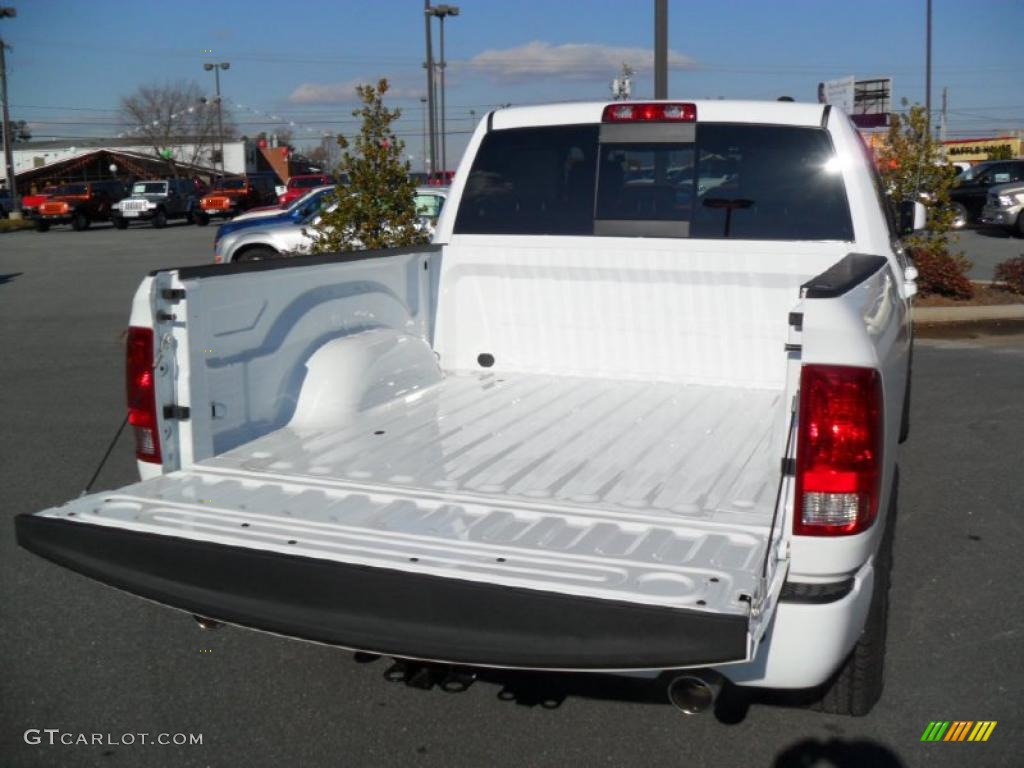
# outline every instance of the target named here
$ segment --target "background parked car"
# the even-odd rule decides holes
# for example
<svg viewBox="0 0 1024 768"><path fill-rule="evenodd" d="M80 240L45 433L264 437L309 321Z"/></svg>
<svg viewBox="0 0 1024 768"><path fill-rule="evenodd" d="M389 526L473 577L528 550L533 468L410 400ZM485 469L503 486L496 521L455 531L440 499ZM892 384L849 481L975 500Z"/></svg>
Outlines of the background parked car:
<svg viewBox="0 0 1024 768"><path fill-rule="evenodd" d="M430 173L427 184L430 186L442 186L446 187L450 186L455 175L455 171L447 170L449 171L437 171Z"/></svg>
<svg viewBox="0 0 1024 768"><path fill-rule="evenodd" d="M22 196L21 207L24 218L30 218L34 217L39 206L48 199L57 189L57 185L48 185L40 192Z"/></svg>
<svg viewBox="0 0 1024 768"><path fill-rule="evenodd" d="M222 224L218 228L214 241L214 247L226 235L239 230L262 226L271 226L281 224L294 224L306 219L312 214L316 213L332 200L335 187L331 186L321 186L309 191L302 197L295 200L285 208L275 207L263 209L259 212L251 211Z"/></svg>
<svg viewBox="0 0 1024 768"><path fill-rule="evenodd" d="M275 202L274 188L276 176L270 173L257 173L244 176L221 179L208 194L202 197L199 210L194 213L194 222L202 226L207 225L212 217L230 218L240 212L259 206Z"/></svg>
<svg viewBox="0 0 1024 768"><path fill-rule="evenodd" d="M307 174L293 176L288 180L285 191L278 198L279 205L284 206L292 201L301 197L306 194L309 190L320 186L333 184L333 181L329 175L325 174Z"/></svg>
<svg viewBox="0 0 1024 768"><path fill-rule="evenodd" d="M1024 182L995 185L989 189L986 203L981 212L979 223L984 226L1011 231L1019 237L1024 237Z"/></svg>
<svg viewBox="0 0 1024 768"><path fill-rule="evenodd" d="M422 186L416 188L414 202L416 209L416 214L420 221L421 226L432 236L438 219L448 196L448 187Z"/></svg>
<svg viewBox="0 0 1024 768"><path fill-rule="evenodd" d="M120 229L126 229L132 220L150 221L155 228L163 228L170 219L184 219L191 220L193 212L198 205L195 183L190 179L173 179L138 181L133 184L130 195L114 204L111 216L114 225Z"/></svg>
<svg viewBox="0 0 1024 768"><path fill-rule="evenodd" d="M225 235L215 242L214 259L215 263L225 263L266 260L284 255L307 253L311 251L316 237L314 228L319 219L321 210L317 209L298 221L275 222L264 219L257 220L257 226L240 229Z"/></svg>
<svg viewBox="0 0 1024 768"><path fill-rule="evenodd" d="M950 199L955 205L963 208L968 225L977 223L987 199L989 188L995 185L1020 181L1024 181L1024 160L1010 160L1008 161L991 161L980 163L961 173L956 179L950 193Z"/></svg>
<svg viewBox="0 0 1024 768"><path fill-rule="evenodd" d="M127 191L123 182L111 180L96 181L65 184L57 188L49 198L38 207L35 219L37 231L45 232L54 224L70 223L76 231L86 230L93 222L109 221L114 204L126 196Z"/></svg>
<svg viewBox="0 0 1024 768"><path fill-rule="evenodd" d="M14 202L8 189L0 189L0 219L6 219L14 207Z"/></svg>

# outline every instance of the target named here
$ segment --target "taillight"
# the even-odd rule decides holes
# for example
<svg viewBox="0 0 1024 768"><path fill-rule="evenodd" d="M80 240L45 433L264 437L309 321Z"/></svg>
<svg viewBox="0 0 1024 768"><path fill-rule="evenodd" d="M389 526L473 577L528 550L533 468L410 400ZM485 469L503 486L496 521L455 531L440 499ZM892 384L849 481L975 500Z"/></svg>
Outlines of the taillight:
<svg viewBox="0 0 1024 768"><path fill-rule="evenodd" d="M153 332L150 328L130 327L128 331L126 354L126 388L128 412L128 420L134 431L137 460L155 463L162 463L158 429L155 393L153 343Z"/></svg>
<svg viewBox="0 0 1024 768"><path fill-rule="evenodd" d="M696 105L691 103L656 103L630 103L612 104L605 107L602 117L602 122L694 122L697 118Z"/></svg>
<svg viewBox="0 0 1024 768"><path fill-rule="evenodd" d="M794 528L794 534L822 536L847 535L863 531L873 522L878 510L884 425L880 376L875 369L822 365L804 365L801 378Z"/></svg>

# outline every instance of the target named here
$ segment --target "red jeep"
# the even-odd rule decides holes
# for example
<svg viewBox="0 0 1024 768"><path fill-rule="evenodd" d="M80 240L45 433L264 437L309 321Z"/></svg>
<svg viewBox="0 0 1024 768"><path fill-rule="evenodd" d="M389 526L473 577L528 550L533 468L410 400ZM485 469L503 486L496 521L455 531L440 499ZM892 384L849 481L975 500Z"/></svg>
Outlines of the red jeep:
<svg viewBox="0 0 1024 768"><path fill-rule="evenodd" d="M274 203L274 174L251 174L246 176L223 179L216 183L213 189L199 200L201 210L194 213L193 218L198 225L206 226L211 218L216 217L230 218L241 212L263 205Z"/></svg>

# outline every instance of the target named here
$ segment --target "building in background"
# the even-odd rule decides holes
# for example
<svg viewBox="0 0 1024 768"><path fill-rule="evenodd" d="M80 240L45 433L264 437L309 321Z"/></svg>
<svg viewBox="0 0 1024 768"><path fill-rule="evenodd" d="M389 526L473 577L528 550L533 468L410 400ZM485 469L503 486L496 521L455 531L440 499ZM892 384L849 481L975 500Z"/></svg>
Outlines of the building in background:
<svg viewBox="0 0 1024 768"><path fill-rule="evenodd" d="M203 147L196 153L194 144L182 143L170 146L158 154L149 144L140 144L137 139L90 139L71 142L67 140L27 142L14 145L13 152L14 167L20 189L23 183L37 186L68 181L98 180L115 178L127 180L164 177L172 174L171 159L179 176L197 177L209 183L221 173L213 154L215 147ZM284 146L270 146L266 140L241 139L224 142L224 174L230 175L273 171L284 184L290 176L309 172L310 163ZM0 166L0 186L6 186L5 170ZM194 158L198 159L187 163L184 158Z"/></svg>

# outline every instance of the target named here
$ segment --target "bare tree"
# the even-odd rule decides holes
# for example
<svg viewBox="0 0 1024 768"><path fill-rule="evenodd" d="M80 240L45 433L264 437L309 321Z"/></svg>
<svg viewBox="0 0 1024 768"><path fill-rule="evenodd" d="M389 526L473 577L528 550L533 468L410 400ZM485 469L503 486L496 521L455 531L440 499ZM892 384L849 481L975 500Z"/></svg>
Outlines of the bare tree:
<svg viewBox="0 0 1024 768"><path fill-rule="evenodd" d="M229 108L222 104L224 138L218 137L217 105L215 98L206 98L196 82L180 80L176 82L141 86L132 94L121 98L121 118L130 126L129 132L150 144L156 155L167 160L172 174L177 177L176 162L195 164L205 151L234 135L235 131Z"/></svg>
<svg viewBox="0 0 1024 768"><path fill-rule="evenodd" d="M336 136L325 136L321 138L320 144L307 153L309 159L327 172L331 173L335 171L339 165L341 154L341 149Z"/></svg>

